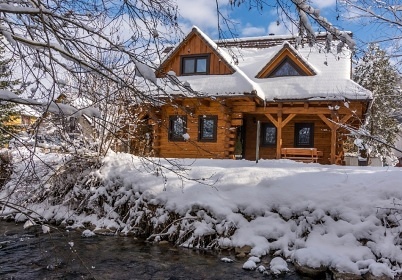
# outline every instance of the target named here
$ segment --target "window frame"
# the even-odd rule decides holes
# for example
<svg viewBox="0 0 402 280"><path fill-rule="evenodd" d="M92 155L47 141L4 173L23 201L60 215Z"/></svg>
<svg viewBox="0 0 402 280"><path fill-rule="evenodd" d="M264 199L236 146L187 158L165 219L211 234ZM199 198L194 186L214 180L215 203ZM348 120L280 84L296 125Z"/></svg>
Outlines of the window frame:
<svg viewBox="0 0 402 280"><path fill-rule="evenodd" d="M27 126L31 125L31 117L26 115L21 115L21 123L23 126Z"/></svg>
<svg viewBox="0 0 402 280"><path fill-rule="evenodd" d="M314 123L295 123L294 138L294 146L302 148L303 147L310 148L314 147ZM309 128L310 130L310 132L309 143L307 144L300 143L299 138L299 131L305 128Z"/></svg>
<svg viewBox="0 0 402 280"><path fill-rule="evenodd" d="M210 55L208 54L199 54L195 55L191 55L181 56L180 59L180 72L182 76L191 75L208 75L209 73L210 59ZM206 59L206 71L204 72L197 72L197 60L199 59ZM187 74L184 70L184 64L186 60L194 60L194 67L193 72L187 72Z"/></svg>
<svg viewBox="0 0 402 280"><path fill-rule="evenodd" d="M263 122L261 126L261 146L266 147L276 147L277 143L277 128L273 123L269 122ZM266 129L268 128L274 128L275 130L275 135L274 142L267 142L266 139L265 134L266 136Z"/></svg>
<svg viewBox="0 0 402 280"><path fill-rule="evenodd" d="M185 142L186 140L183 136L186 132L187 134L187 116L185 115L172 115L174 116L169 116L169 122L168 139L169 141L180 142ZM181 134L180 136L176 136L178 135L174 133L173 129L175 126L174 127L174 122L179 119L180 118L182 119L184 123L183 128L183 134Z"/></svg>
<svg viewBox="0 0 402 280"><path fill-rule="evenodd" d="M267 76L267 78L286 77L291 77L306 76L306 74L293 60L288 57L285 57ZM283 66L286 62L290 64L299 74L300 75L275 75Z"/></svg>
<svg viewBox="0 0 402 280"><path fill-rule="evenodd" d="M218 116L216 115L201 115L199 116L198 129L198 141L201 142L216 142L217 140L217 130ZM206 120L213 120L214 122L213 133L213 137L210 137L206 138L203 134L203 128L205 119Z"/></svg>

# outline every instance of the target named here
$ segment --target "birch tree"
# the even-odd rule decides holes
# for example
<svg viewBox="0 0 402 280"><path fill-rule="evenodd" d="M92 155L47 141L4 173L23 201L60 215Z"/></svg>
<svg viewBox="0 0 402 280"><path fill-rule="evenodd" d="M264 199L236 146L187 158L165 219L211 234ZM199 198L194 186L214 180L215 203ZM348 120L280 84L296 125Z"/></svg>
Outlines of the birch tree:
<svg viewBox="0 0 402 280"><path fill-rule="evenodd" d="M370 36L366 39L362 39L362 44L367 45L371 43L379 44L384 50L386 49L391 61L394 65L398 65L397 70L402 62L402 51L400 41L402 37L402 6L400 1L396 0L385 1L367 0L354 1L352 0L343 0L339 6L339 13L344 21L351 21L363 27L370 27Z"/></svg>
<svg viewBox="0 0 402 280"><path fill-rule="evenodd" d="M173 2L169 0L154 1L150 0L126 1L104 0L100 1L62 0L54 0L48 1L35 0L31 1L8 1L0 5L1 22L0 33L8 40L0 42L13 57L22 80L24 89L29 93L31 98L49 103L55 99L67 84L66 75L75 82L81 81L86 74L96 75L115 84L120 88L126 88L130 90L140 99L147 99L148 95L135 84L134 71L139 64L148 66L136 71L138 75L145 71L142 76L149 83L155 82L152 70L155 66L152 62L158 60L158 56L166 44L172 44L180 31L177 20L177 8ZM110 55L115 58L113 62L105 63L104 59L106 54Z"/></svg>
<svg viewBox="0 0 402 280"><path fill-rule="evenodd" d="M351 49L356 48L356 42L352 39L348 33L341 30L330 22L327 18L321 15L320 10L313 5L311 1L303 0L277 0L273 1L255 0L229 0L229 4L234 8L241 6L246 6L250 9L256 9L261 11L267 9L272 9L276 11L277 20L277 24L284 24L288 30L297 35L298 44L306 42L312 47L316 42L316 31L323 31L327 32L327 41L328 47L332 40L338 40L338 50L342 50L342 47L347 46ZM228 18L221 13L219 15L223 25L220 34L222 37L226 36L224 30L233 30L234 23ZM218 0L216 5L219 7Z"/></svg>
<svg viewBox="0 0 402 280"><path fill-rule="evenodd" d="M43 113L47 111L67 117L75 113L74 110L87 113L91 117L95 115L99 118L98 124L111 120L102 119L106 114L99 111L110 108L104 104L110 104L121 97L121 93L130 92L130 102L134 104L142 102L153 102L155 94L149 92L158 90L154 71L165 46L174 44L181 34L178 24L178 9L172 0L131 0L127 1L105 0L53 0L49 1L37 0L29 1L12 0L0 3L0 32L6 40L1 40L0 44L12 58L14 74L21 78L21 97L14 96L9 93L0 94L0 100L28 104ZM90 102L78 107L54 104L55 99L62 93L79 98L83 97ZM97 91L98 96L93 95L89 98L88 93L89 87L95 88L89 81L98 81L97 87L103 89ZM109 95L105 96L106 88L110 89ZM95 108L99 110L87 110Z"/></svg>
<svg viewBox="0 0 402 280"><path fill-rule="evenodd" d="M402 4L397 0L384 1L370 0L361 0L357 1L353 0L334 1L335 9L332 16L335 22L330 22L325 18L321 16L320 11L315 5L315 1L301 0L277 0L273 1L255 0L229 0L230 5L234 8L241 6L245 6L250 9L263 10L271 9L276 11L277 24L285 25L290 32L297 27L294 33L298 33L310 41L314 41L314 31L326 31L330 34L330 38L336 38L349 46L359 47L359 53L364 54L366 46L370 43L376 43L387 49L392 61L399 64L402 62L402 50L400 42L402 35ZM342 35L342 31L337 28L336 24L347 26L348 23L359 25L362 29L367 28L369 34L366 33L366 38L355 38L352 40ZM220 13L221 18L226 25L230 25L230 20L226 21L222 13Z"/></svg>

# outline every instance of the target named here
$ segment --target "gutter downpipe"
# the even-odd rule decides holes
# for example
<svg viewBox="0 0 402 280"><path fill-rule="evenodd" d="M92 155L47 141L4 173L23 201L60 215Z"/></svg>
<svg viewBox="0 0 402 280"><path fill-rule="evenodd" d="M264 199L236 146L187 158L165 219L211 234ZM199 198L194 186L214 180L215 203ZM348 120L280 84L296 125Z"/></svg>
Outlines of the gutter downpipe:
<svg viewBox="0 0 402 280"><path fill-rule="evenodd" d="M259 119L257 122L257 128L256 145L256 163L258 163L259 158L259 154L260 138L260 127L261 125Z"/></svg>

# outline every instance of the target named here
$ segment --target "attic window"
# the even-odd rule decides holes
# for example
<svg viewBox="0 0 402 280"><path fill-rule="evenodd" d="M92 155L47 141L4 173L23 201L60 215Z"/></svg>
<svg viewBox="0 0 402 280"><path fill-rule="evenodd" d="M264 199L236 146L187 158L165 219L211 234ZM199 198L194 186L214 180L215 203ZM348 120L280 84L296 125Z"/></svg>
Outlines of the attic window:
<svg viewBox="0 0 402 280"><path fill-rule="evenodd" d="M204 55L200 56L186 56L181 58L181 74L184 75L190 75L207 74L209 73L208 68L209 70L209 56L207 55Z"/></svg>
<svg viewBox="0 0 402 280"><path fill-rule="evenodd" d="M292 60L287 57L283 59L283 61L270 73L269 73L267 77L275 77L294 76L306 76L306 73L299 68Z"/></svg>

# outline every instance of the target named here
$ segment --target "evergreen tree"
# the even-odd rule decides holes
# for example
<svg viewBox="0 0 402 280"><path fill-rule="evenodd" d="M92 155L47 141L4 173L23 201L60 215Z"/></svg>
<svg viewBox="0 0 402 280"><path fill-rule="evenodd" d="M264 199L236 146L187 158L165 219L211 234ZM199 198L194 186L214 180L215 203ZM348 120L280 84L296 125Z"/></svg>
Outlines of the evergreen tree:
<svg viewBox="0 0 402 280"><path fill-rule="evenodd" d="M18 125L11 123L17 114L16 109L16 104L9 102L4 101L0 101L0 148L4 146L11 139L11 135L15 133L18 129ZM12 80L10 64L11 60L4 58L4 47L0 46L0 90L6 89L17 93L14 87L19 84L18 80ZM2 40L1 36L0 40Z"/></svg>
<svg viewBox="0 0 402 280"><path fill-rule="evenodd" d="M379 155L383 157L392 155L392 151L390 147L394 145L397 134L399 130L397 121L394 117L397 110L401 108L401 95L399 89L399 78L397 70L391 63L389 57L385 51L375 44L371 44L354 71L354 79L358 84L373 92L373 100L368 112L368 117L364 127L371 136L367 141L371 149L370 156L374 156Z"/></svg>

